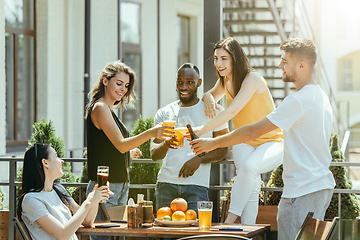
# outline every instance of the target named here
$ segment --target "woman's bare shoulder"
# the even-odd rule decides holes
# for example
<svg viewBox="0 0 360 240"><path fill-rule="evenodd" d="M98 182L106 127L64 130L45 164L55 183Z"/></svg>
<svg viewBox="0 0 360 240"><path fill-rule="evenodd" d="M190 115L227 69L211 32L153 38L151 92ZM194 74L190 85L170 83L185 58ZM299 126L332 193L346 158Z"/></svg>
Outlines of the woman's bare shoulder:
<svg viewBox="0 0 360 240"><path fill-rule="evenodd" d="M249 72L249 73L244 80L244 82L252 82L250 83L254 84L254 82L260 84L264 83L265 85L265 81L262 75L259 73L255 71L253 71Z"/></svg>
<svg viewBox="0 0 360 240"><path fill-rule="evenodd" d="M104 102L102 101L97 101L94 105L91 114L91 116L94 121L94 118L97 119L97 116L103 116L107 114L110 114L109 108L107 104Z"/></svg>

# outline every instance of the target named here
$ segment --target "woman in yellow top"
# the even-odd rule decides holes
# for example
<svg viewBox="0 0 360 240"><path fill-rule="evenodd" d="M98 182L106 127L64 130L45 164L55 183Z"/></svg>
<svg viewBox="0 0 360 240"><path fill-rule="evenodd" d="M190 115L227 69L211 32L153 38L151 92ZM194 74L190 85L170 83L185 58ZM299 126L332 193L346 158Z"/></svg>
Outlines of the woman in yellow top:
<svg viewBox="0 0 360 240"><path fill-rule="evenodd" d="M203 100L205 103L205 111L206 115L212 118L208 123L194 130L199 136L211 130L232 119L234 129L256 122L264 118L275 109L274 103L265 80L258 72L251 70L249 61L239 43L234 38L226 38L218 42L214 48L214 62L219 78L214 87L203 95ZM261 184L261 174L270 171L280 165L283 159L283 135L281 129L277 129L269 133L263 135L257 139L246 143L233 146L233 157L235 165L237 169L237 175L231 191L231 201L226 223L233 223L239 215L243 224L254 224L258 213L258 203ZM216 102L226 95L227 109L215 117Z"/></svg>

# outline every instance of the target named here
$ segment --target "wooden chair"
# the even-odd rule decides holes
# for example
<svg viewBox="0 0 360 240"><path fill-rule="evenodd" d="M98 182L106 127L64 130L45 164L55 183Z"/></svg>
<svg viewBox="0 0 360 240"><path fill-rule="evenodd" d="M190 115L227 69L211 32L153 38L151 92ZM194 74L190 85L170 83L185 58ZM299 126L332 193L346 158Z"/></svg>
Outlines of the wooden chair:
<svg viewBox="0 0 360 240"><path fill-rule="evenodd" d="M231 240L238 239L245 240L249 240L251 239L241 236L234 235L220 234L209 234L205 235L198 235L181 238L177 239L180 240L216 240Z"/></svg>
<svg viewBox="0 0 360 240"><path fill-rule="evenodd" d="M30 240L32 239L23 221L18 221L20 220L16 217L13 218L13 219L16 230L17 231L19 235L21 240Z"/></svg>
<svg viewBox="0 0 360 240"><path fill-rule="evenodd" d="M327 222L312 218L314 213L310 211L305 219L303 224L295 240L326 240L337 239L339 218L338 217L334 218L332 222Z"/></svg>
<svg viewBox="0 0 360 240"><path fill-rule="evenodd" d="M99 205L102 217L106 220L127 220L127 215L126 206L112 206L104 207L106 206L102 203L99 204Z"/></svg>

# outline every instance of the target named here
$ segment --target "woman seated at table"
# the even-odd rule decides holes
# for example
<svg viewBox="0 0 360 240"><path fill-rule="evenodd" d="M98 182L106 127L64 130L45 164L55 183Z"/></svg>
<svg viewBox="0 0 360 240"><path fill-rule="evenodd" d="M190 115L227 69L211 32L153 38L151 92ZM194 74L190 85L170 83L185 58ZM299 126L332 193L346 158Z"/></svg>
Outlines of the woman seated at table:
<svg viewBox="0 0 360 240"><path fill-rule="evenodd" d="M107 200L112 193L108 190L108 186L95 187L81 206L77 204L63 186L53 181L63 176L62 168L63 160L58 157L54 149L46 144L36 144L27 150L24 157L24 161L22 183L22 193L18 205L17 214L24 222L33 240L34 239L77 239L75 233L81 224L85 226L92 226L98 209L98 203L102 200Z"/></svg>

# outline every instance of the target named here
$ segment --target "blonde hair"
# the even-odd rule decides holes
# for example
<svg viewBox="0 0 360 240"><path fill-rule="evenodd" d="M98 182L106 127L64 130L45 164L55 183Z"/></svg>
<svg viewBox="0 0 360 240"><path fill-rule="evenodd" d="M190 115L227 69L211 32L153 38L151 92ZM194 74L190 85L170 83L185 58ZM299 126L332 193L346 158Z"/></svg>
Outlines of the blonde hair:
<svg viewBox="0 0 360 240"><path fill-rule="evenodd" d="M311 40L303 38L291 38L282 42L280 46L280 50L291 53L291 55L293 55L301 60L303 60L307 61L312 64L313 68L315 64L317 59L317 50L315 44Z"/></svg>
<svg viewBox="0 0 360 240"><path fill-rule="evenodd" d="M120 60L113 62L106 65L102 70L98 79L97 83L94 87L89 93L88 96L91 100L87 105L85 118L87 118L88 113L92 105L99 99L105 95L105 87L103 83L103 79L104 77L109 80L115 76L118 73L125 72L129 77L129 84L127 92L121 100L114 103L115 108L120 108L124 102L127 104L131 104L135 101L136 97L134 89L136 78L135 72L129 67L124 63L123 64Z"/></svg>

